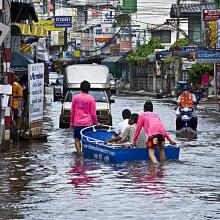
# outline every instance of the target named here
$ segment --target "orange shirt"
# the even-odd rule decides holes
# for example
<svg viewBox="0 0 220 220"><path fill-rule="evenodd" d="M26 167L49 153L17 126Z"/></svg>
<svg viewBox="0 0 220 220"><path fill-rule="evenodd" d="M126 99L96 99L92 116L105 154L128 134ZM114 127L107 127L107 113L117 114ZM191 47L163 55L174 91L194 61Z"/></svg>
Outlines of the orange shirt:
<svg viewBox="0 0 220 220"><path fill-rule="evenodd" d="M13 107L14 109L18 109L19 104L18 99L19 97L23 97L23 93L21 85L17 82L14 82L12 86L13 96Z"/></svg>

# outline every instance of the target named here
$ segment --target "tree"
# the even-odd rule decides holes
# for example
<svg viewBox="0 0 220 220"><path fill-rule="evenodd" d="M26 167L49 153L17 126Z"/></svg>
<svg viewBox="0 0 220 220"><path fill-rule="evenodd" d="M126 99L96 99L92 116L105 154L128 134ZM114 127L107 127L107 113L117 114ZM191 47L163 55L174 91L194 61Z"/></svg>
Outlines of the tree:
<svg viewBox="0 0 220 220"><path fill-rule="evenodd" d="M213 64L197 63L193 65L191 70L189 72L189 79L190 83L196 84L200 84L201 83L201 79L202 73L207 73L211 76L212 76L214 71L214 67Z"/></svg>
<svg viewBox="0 0 220 220"><path fill-rule="evenodd" d="M180 38L177 43L177 40L171 47L171 49L174 48L178 47L176 46L180 47L189 46L189 39L187 38Z"/></svg>
<svg viewBox="0 0 220 220"><path fill-rule="evenodd" d="M155 51L155 49L164 49L164 47L161 43L161 42L160 38L154 37L152 37L147 44L145 44L139 47L136 51L136 52L129 54L126 60L127 62L141 65L142 64L146 62L148 58L147 59L148 55L149 55Z"/></svg>

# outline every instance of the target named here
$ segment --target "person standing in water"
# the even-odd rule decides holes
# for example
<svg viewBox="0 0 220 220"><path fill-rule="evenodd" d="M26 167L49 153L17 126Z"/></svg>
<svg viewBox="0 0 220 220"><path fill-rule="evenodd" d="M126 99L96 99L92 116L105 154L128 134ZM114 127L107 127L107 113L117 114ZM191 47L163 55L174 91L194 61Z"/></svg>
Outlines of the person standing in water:
<svg viewBox="0 0 220 220"><path fill-rule="evenodd" d="M148 139L146 144L147 146L150 160L154 163L158 163L157 159L155 155L155 148L158 148L160 156L160 161L164 161L166 159L164 150L163 148L165 144L165 137L171 144L175 145L176 144L170 137L165 130L165 129L159 117L156 113L153 113L153 106L152 102L148 101L146 101L144 105L144 112L140 114L139 115L136 129L133 140L133 145L136 145L137 139L139 135L142 128L143 127Z"/></svg>
<svg viewBox="0 0 220 220"><path fill-rule="evenodd" d="M80 131L84 128L90 126L94 124L98 124L98 121L96 113L96 103L94 97L88 94L90 89L90 83L87 81L83 81L80 85L81 93L74 96L73 95L72 101L72 105L70 119L70 127L74 129L75 146L78 154L80 155L82 154L81 143L81 136Z"/></svg>

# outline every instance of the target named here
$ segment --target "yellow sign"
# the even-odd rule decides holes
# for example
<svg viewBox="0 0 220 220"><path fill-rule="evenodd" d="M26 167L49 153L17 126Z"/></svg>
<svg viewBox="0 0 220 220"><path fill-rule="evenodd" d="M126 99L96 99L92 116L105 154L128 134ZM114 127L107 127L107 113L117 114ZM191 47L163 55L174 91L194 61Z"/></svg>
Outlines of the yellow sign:
<svg viewBox="0 0 220 220"><path fill-rule="evenodd" d="M216 47L217 39L217 21L211 21L211 43L212 47Z"/></svg>
<svg viewBox="0 0 220 220"><path fill-rule="evenodd" d="M32 27L28 24L18 23L14 23L14 25L18 26L20 28L22 35L26 36L30 36L45 37L47 36L46 30L44 28L36 26L37 25L32 25Z"/></svg>
<svg viewBox="0 0 220 220"><path fill-rule="evenodd" d="M63 31L63 28L55 28L54 25L54 20L40 20L39 22L35 22L34 24L35 26L44 28L46 31Z"/></svg>
<svg viewBox="0 0 220 220"><path fill-rule="evenodd" d="M80 50L76 50L75 52L74 50L74 55L77 59L78 58L82 55L81 54Z"/></svg>

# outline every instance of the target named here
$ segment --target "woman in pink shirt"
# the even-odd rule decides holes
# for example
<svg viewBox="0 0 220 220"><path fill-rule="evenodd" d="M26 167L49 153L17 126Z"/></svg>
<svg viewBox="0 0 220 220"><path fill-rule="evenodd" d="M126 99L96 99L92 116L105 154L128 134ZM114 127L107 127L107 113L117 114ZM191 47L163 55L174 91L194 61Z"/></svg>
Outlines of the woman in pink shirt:
<svg viewBox="0 0 220 220"><path fill-rule="evenodd" d="M70 127L74 129L75 146L78 154L82 154L81 147L81 136L80 131L84 128L90 126L94 124L98 124L98 122L96 114L96 103L94 97L88 94L88 93L90 89L90 83L87 81L83 81L80 85L81 93L74 96L73 95L72 101L72 105L70 119Z"/></svg>
<svg viewBox="0 0 220 220"><path fill-rule="evenodd" d="M138 137L143 126L145 133L146 133L148 137L147 144L149 156L150 160L154 163L158 163L158 162L155 155L155 148L158 147L160 156L160 161L164 161L166 159L163 147L164 144L165 146L165 138L172 144L176 144L170 137L165 130L163 125L160 120L159 116L157 114L153 113L153 106L152 102L147 101L144 105L144 112L140 114L139 115L136 129L133 140L133 145L135 145Z"/></svg>

